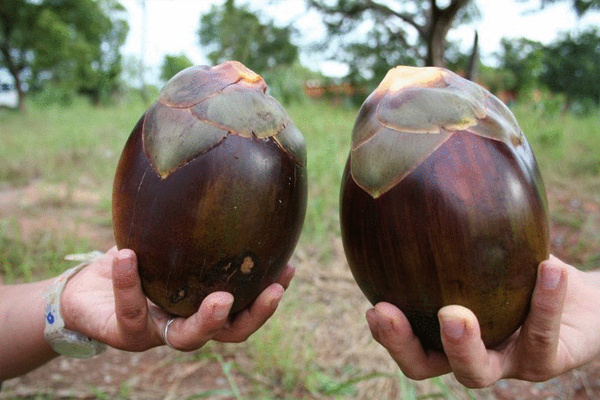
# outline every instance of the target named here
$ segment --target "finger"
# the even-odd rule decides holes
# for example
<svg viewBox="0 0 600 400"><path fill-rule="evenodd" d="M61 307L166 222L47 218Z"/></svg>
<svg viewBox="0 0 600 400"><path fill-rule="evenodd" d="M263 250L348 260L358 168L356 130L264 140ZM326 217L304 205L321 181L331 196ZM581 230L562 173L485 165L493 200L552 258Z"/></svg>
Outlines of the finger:
<svg viewBox="0 0 600 400"><path fill-rule="evenodd" d="M263 325L275 312L282 297L284 292L284 287L277 283L271 285L260 294L250 307L237 314L231 322L215 335L214 339L223 342L243 342Z"/></svg>
<svg viewBox="0 0 600 400"><path fill-rule="evenodd" d="M440 331L444 350L457 380L469 388L482 388L492 384L502 377L503 370L500 355L496 352L487 350L481 338L480 328L476 316L467 308L455 305L450 305L439 310L438 315L440 323Z"/></svg>
<svg viewBox="0 0 600 400"><path fill-rule="evenodd" d="M213 337L226 323L234 300L232 295L227 292L214 292L205 298L201 304L198 312L186 319L182 318L177 318L173 321L168 330L168 342L175 348L182 351L190 351L195 350L201 347Z"/></svg>
<svg viewBox="0 0 600 400"><path fill-rule="evenodd" d="M567 287L567 272L561 263L555 261L558 259L551 259L540 264L538 271L538 277L532 297L530 312L522 328L517 343L515 366L515 373L524 373L529 380L544 380L551 375L556 356L558 346L562 313Z"/></svg>
<svg viewBox="0 0 600 400"><path fill-rule="evenodd" d="M417 380L421 380L451 372L448 362L443 353L429 352L424 350L418 338L413 332L409 322L403 313L396 307L389 303L381 302L367 312L367 322L375 340L385 347L407 377Z"/></svg>
<svg viewBox="0 0 600 400"><path fill-rule="evenodd" d="M112 275L114 296L115 300L115 313L119 332L124 340L135 342L141 334L145 335L147 328L147 314L148 310L146 298L142 290L141 282L138 275L137 268L136 257L134 252L130 250L122 250L117 253L113 259Z"/></svg>
<svg viewBox="0 0 600 400"><path fill-rule="evenodd" d="M287 289L295 273L295 267L289 264L287 264L282 271L276 281L285 289Z"/></svg>
<svg viewBox="0 0 600 400"><path fill-rule="evenodd" d="M116 245L112 247L104 254L111 255L112 255L118 252L119 251Z"/></svg>

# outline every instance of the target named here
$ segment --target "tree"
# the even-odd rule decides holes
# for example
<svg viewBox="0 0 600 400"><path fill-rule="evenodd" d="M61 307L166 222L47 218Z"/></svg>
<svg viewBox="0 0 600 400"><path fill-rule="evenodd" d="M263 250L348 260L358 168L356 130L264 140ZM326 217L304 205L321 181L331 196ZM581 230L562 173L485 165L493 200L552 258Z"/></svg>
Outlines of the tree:
<svg viewBox="0 0 600 400"><path fill-rule="evenodd" d="M497 57L500 62L500 69L510 72L511 76L510 83L505 85L502 89L519 93L532 89L537 86L543 69L544 57L544 48L541 43L524 38L516 39L510 39L502 38L501 43L500 50Z"/></svg>
<svg viewBox="0 0 600 400"><path fill-rule="evenodd" d="M183 54L175 56L176 55L166 55L164 59L163 63L161 67L161 79L166 82L179 72L193 65L192 61Z"/></svg>
<svg viewBox="0 0 600 400"><path fill-rule="evenodd" d="M370 73L376 76L380 75L382 70L401 63L412 64L420 62L432 66L445 66L446 36L452 25L465 19L468 15L468 9L473 12L474 4L469 0L451 0L447 1L433 0L424 1L420 0L390 1L386 2L373 0L338 0L333 3L323 0L307 0L309 5L323 13L329 33L329 40L343 36L358 38L346 47L346 60L356 57L356 63L368 62ZM411 38L416 37L416 41Z"/></svg>
<svg viewBox="0 0 600 400"><path fill-rule="evenodd" d="M566 0L572 3L572 5L578 16L582 16L589 11L594 10L600 10L600 0ZM541 6L543 7L549 4L565 1L565 0L542 0Z"/></svg>
<svg viewBox="0 0 600 400"><path fill-rule="evenodd" d="M243 6L236 6L234 0L227 0L222 6L213 5L208 13L202 16L198 33L200 38L200 43L210 51L208 57L213 64L217 64L227 60L237 60L260 74L280 66L291 66L298 57L298 48L291 41L292 27L276 27L272 21L262 23L259 18Z"/></svg>
<svg viewBox="0 0 600 400"><path fill-rule="evenodd" d="M59 84L88 95L96 102L115 89L121 72L121 57L118 49L124 42L128 26L123 16L125 9L115 0L0 0L0 64L8 69L14 80L19 96L20 108L23 108L24 86L28 84L30 89L35 89L46 83Z"/></svg>
<svg viewBox="0 0 600 400"><path fill-rule="evenodd" d="M570 33L565 34L559 39L545 48L544 53L544 67L539 80L548 87L552 92L565 94L567 101L566 108L575 100L588 100L600 105L600 83L597 78L600 74L600 32L596 29L590 29L576 36Z"/></svg>

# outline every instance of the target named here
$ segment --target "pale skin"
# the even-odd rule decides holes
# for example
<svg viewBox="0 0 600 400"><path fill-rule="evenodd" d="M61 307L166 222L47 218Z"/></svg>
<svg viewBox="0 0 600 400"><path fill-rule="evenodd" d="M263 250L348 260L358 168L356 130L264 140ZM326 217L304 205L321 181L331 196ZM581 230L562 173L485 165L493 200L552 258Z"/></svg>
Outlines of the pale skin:
<svg viewBox="0 0 600 400"><path fill-rule="evenodd" d="M61 297L61 312L67 328L81 333L115 348L130 351L142 351L165 344L162 335L166 324L171 316L147 300L142 291L135 254L130 250L112 248L102 257L86 267L69 280ZM210 340L225 342L242 342L263 325L275 311L283 294L294 274L294 268L287 265L277 282L266 288L249 308L233 316L229 313L234 297L228 292L215 292L206 297L196 313L188 318L177 317L168 328L168 340L174 348L184 351L190 351L200 348ZM36 368L58 356L50 347L43 337L45 303L43 297L44 290L52 281L46 280L32 283L0 286L0 381L19 376Z"/></svg>
<svg viewBox="0 0 600 400"><path fill-rule="evenodd" d="M386 348L406 376L416 380L420 380L453 372L458 381L470 388L488 387L503 378L513 378L530 381L545 381L589 362L600 355L600 271L583 272L552 256L548 260L541 263L529 313L523 326L501 346L493 349L486 349L480 337L479 326L475 315L466 308L454 305L442 308L438 313L444 352L425 351L411 329L409 322L399 309L388 303L380 303L366 312L367 321L373 337Z"/></svg>

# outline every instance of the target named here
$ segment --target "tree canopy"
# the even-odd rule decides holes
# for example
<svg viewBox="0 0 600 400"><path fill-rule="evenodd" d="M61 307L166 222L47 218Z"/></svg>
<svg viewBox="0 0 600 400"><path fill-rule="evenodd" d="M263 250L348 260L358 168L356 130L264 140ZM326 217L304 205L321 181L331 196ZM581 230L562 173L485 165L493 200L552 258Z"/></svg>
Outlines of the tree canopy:
<svg viewBox="0 0 600 400"><path fill-rule="evenodd" d="M542 0L541 5L543 7L549 4L560 2L567 1L571 2L574 9L579 16L583 15L589 11L594 10L600 10L600 0Z"/></svg>
<svg viewBox="0 0 600 400"><path fill-rule="evenodd" d="M164 59L163 63L161 67L161 76L160 76L163 81L167 81L179 72L193 65L192 61L184 54L178 55L166 55Z"/></svg>
<svg viewBox="0 0 600 400"><path fill-rule="evenodd" d="M588 99L596 104L600 104L600 83L597 78L600 74L600 32L596 29L591 29L578 34L567 33L545 48L544 61L544 67L539 80L552 91L565 94L567 98L567 106L575 99Z"/></svg>
<svg viewBox="0 0 600 400"><path fill-rule="evenodd" d="M509 81L505 83L502 89L512 91L517 93L533 89L538 86L541 72L544 67L544 46L539 42L523 38L517 39L507 39L505 38L501 40L498 56L501 68L511 73Z"/></svg>
<svg viewBox="0 0 600 400"><path fill-rule="evenodd" d="M354 71L362 69L364 75L373 75L375 80L382 78L382 73L391 67L400 64L417 64L439 66L445 66L446 37L452 26L467 19L469 15L476 13L476 8L472 0L452 0L448 1L434 0L425 1L417 0L390 1L362 0L338 0L334 2L322 0L307 0L309 5L322 13L329 33L328 41L342 48L341 55Z"/></svg>
<svg viewBox="0 0 600 400"><path fill-rule="evenodd" d="M213 5L207 14L201 17L199 31L200 43L209 50L208 57L213 64L217 64L227 60L237 60L260 74L281 65L291 65L298 59L298 47L291 42L292 27L278 27L271 21L261 22L258 17L244 6L237 6L233 0L228 0L221 6Z"/></svg>
<svg viewBox="0 0 600 400"><path fill-rule="evenodd" d="M1 0L0 5L0 65L6 68L14 79L22 108L25 84L33 91L48 83L56 83L89 96L96 102L114 90L121 72L121 56L118 49L124 42L128 29L128 25L124 18L124 8L115 0Z"/></svg>
<svg viewBox="0 0 600 400"><path fill-rule="evenodd" d="M501 43L501 50L498 56L500 63L500 69L496 73L505 71L510 73L510 78L504 81L501 89L514 91L516 93L526 92L532 89L543 87L556 94L563 94L566 99L566 110L576 101L600 104L600 84L597 78L600 74L600 32L594 28L576 34L572 33L564 33L548 45L526 39L503 39Z"/></svg>

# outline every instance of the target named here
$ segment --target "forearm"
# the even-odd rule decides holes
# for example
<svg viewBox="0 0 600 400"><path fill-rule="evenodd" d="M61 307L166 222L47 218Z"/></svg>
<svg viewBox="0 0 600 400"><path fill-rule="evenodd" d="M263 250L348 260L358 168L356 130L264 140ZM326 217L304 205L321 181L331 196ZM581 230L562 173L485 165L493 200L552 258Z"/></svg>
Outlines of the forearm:
<svg viewBox="0 0 600 400"><path fill-rule="evenodd" d="M45 303L43 295L44 290L51 281L47 280L38 282L25 284L0 286L0 381L12 378L26 373L47 362L57 356L44 339L44 317Z"/></svg>

